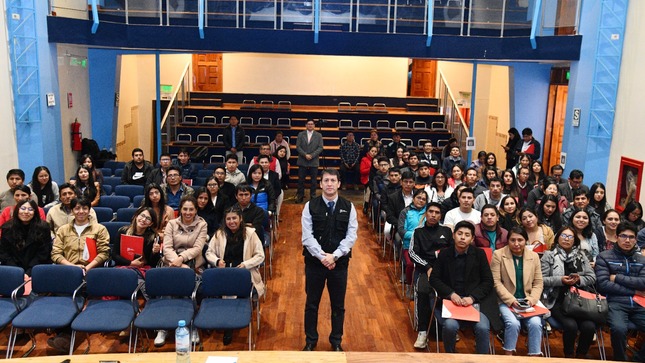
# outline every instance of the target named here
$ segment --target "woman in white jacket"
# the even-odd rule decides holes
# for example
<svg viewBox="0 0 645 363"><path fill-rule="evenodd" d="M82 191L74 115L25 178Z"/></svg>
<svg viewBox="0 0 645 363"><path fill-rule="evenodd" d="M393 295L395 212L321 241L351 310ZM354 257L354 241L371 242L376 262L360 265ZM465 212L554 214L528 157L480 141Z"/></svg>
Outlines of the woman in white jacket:
<svg viewBox="0 0 645 363"><path fill-rule="evenodd" d="M263 282L259 268L265 258L264 251L262 243L255 232L254 228L245 226L243 219L242 212L238 207L230 207L225 212L224 222L210 241L208 249L205 256L209 264L214 267L219 268L231 267L234 268L244 268L250 270L252 282L259 299L265 292L265 286ZM232 331L226 331L224 335L224 345L230 344L232 340Z"/></svg>

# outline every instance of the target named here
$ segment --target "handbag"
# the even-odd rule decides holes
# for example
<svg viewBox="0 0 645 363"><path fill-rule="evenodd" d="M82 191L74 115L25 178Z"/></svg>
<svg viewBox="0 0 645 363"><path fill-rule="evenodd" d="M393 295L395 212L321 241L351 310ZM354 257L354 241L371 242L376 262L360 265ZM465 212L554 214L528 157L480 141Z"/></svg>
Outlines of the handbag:
<svg viewBox="0 0 645 363"><path fill-rule="evenodd" d="M582 291L582 295L578 288L572 286L569 290L565 292L562 304L562 311L564 315L574 318L592 321L597 324L605 324L606 322L608 311L608 304L606 298L597 293L593 287L589 288L594 291L590 292Z"/></svg>

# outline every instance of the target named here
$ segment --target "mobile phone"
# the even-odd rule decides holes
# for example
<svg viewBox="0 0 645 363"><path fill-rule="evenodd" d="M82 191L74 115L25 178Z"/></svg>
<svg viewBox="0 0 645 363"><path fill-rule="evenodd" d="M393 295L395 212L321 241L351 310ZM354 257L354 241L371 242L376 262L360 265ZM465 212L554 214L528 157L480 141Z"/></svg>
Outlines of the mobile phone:
<svg viewBox="0 0 645 363"><path fill-rule="evenodd" d="M141 254L134 254L134 259L139 259L143 256Z"/></svg>
<svg viewBox="0 0 645 363"><path fill-rule="evenodd" d="M518 305L522 308L529 308L530 306L530 304L525 299L522 299L518 300Z"/></svg>

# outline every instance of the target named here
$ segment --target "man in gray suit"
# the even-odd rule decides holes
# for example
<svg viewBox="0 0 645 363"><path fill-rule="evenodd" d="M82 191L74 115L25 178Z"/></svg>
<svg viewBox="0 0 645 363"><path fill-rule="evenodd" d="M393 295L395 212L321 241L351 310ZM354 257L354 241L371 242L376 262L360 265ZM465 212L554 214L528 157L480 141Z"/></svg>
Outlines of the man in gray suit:
<svg viewBox="0 0 645 363"><path fill-rule="evenodd" d="M307 175L309 175L311 180L310 199L316 197L316 184L317 172L319 164L319 157L323 150L323 139L321 134L314 130L315 124L313 120L308 120L306 124L306 130L302 131L298 134L296 146L297 146L298 158L297 164L299 168L298 171L298 185L296 197L296 203L302 203L304 196L304 183Z"/></svg>

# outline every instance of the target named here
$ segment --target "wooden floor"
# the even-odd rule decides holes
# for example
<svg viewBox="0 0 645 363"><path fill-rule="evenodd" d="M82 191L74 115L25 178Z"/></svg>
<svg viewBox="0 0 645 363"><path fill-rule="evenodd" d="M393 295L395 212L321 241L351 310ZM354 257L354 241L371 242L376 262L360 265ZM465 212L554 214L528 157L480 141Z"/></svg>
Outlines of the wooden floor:
<svg viewBox="0 0 645 363"><path fill-rule="evenodd" d="M388 272L388 262L382 258L382 251L357 202L359 219L359 233L349 268L349 278L346 305L345 333L342 344L346 351L365 352L412 352L416 333L412 328L408 315L408 306L412 309L412 303L400 298L400 287L393 282L392 274ZM280 232L275 248L273 275L267 282L268 294L262 304L261 330L257 340L256 350L300 350L304 346L305 338L303 325L305 296L304 287L304 266L302 254L300 218L303 204L294 204L288 197L282 208ZM233 344L223 347L221 332L201 333L205 351L229 350L234 351L247 349L247 330L234 333ZM118 334L92 334L91 339L91 353L127 352L127 339L119 339ZM330 313L328 297L325 292L321 305L319 324L320 341L317 349L322 351L331 349L327 339L330 329ZM30 356L54 355L59 354L47 346L46 341L50 334L42 332L37 335L37 348ZM474 353L472 332L463 332L457 346L460 353ZM552 357L562 357L561 335L557 332L550 338ZM168 352L175 350L171 331L167 344L161 348L151 347L150 351ZM28 348L27 340L17 342L14 357L20 357ZM518 354L526 355L525 338L521 337L518 343ZM0 336L0 348L6 347L8 332L6 328ZM87 341L83 341L75 353L80 354L85 350ZM608 334L604 333L609 358L611 354ZM598 349L594 343L590 353L598 358ZM360 192L351 192L353 200L360 200ZM502 351L500 344L496 340L496 350L499 355Z"/></svg>

